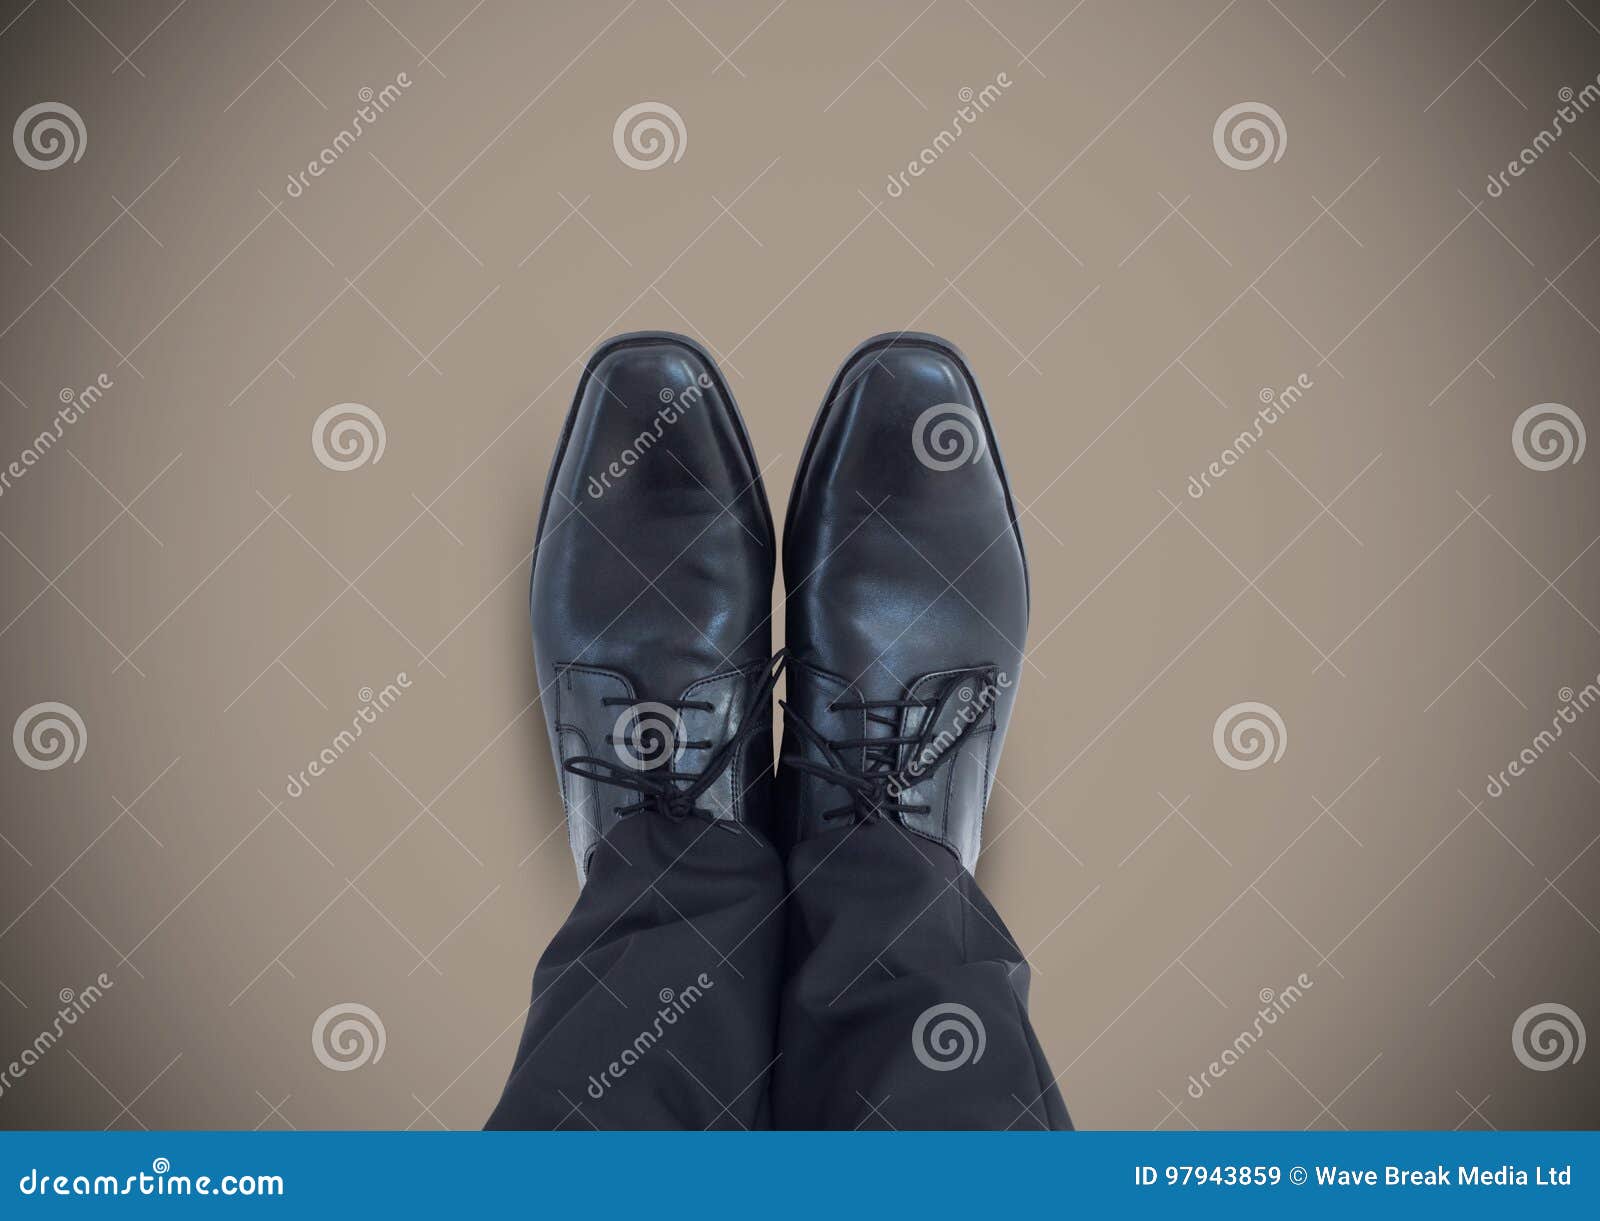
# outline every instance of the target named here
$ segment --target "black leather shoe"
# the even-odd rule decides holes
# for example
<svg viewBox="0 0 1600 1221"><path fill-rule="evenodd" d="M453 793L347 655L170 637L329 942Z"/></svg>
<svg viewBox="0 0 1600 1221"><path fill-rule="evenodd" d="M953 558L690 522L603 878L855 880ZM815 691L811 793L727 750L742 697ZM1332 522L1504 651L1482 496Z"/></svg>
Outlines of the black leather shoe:
<svg viewBox="0 0 1600 1221"><path fill-rule="evenodd" d="M1028 579L1020 529L992 429L974 378L956 348L933 336L904 332L868 340L852 353L836 376L811 432L790 499L784 536L788 661L785 740L778 781L783 836L791 844L852 820L895 819L912 831L951 850L970 872L981 846L982 818L1016 693L1028 617Z"/></svg>
<svg viewBox="0 0 1600 1221"><path fill-rule="evenodd" d="M550 473L535 544L530 599L537 674L580 882L586 877L590 858L617 819L638 815L709 818L732 828L753 820L765 825L770 801L771 697L777 666L769 659L774 542L770 511L750 443L732 396L708 353L688 337L637 332L602 343L586 364Z"/></svg>

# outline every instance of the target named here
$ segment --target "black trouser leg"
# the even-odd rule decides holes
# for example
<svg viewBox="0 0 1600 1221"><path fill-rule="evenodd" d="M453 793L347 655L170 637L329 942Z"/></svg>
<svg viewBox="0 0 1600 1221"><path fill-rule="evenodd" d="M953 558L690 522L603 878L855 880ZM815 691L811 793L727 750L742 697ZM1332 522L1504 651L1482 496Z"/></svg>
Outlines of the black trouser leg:
<svg viewBox="0 0 1600 1221"><path fill-rule="evenodd" d="M784 928L782 864L767 840L744 827L642 813L622 820L597 850L575 908L540 960L533 977L532 1000L513 1068L488 1128L579 1129L689 1129L770 1127L769 1072L774 1056Z"/></svg>
<svg viewBox="0 0 1600 1221"><path fill-rule="evenodd" d="M863 1128L1066 1129L1069 1117L1027 1016L1028 968L1020 951L978 886L952 854L886 820L847 827L798 844L787 862L790 973L784 989L780 1022L780 1058L774 1070L774 1119L778 1127L813 1129Z"/></svg>

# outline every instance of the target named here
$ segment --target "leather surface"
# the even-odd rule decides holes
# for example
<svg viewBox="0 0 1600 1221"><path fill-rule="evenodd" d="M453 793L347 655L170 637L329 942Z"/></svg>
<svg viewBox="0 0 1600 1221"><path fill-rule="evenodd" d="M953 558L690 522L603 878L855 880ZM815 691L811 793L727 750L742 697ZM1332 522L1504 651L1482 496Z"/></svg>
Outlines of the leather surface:
<svg viewBox="0 0 1600 1221"><path fill-rule="evenodd" d="M627 761L607 739L628 707L601 703L606 698L639 702L694 699L712 707L681 709L672 758L659 766L692 773L734 732L770 657L770 599L776 547L765 494L737 406L710 357L696 342L675 334L643 333L609 339L588 360L549 477L535 547L530 592L534 654L553 755L556 761L574 858L581 881L597 844L616 821L615 810L638 796L621 786L570 773L561 765L580 754ZM757 732L699 803L719 818L743 821L769 803L771 737ZM690 749L695 741L711 741L712 748Z"/></svg>
<svg viewBox="0 0 1600 1221"><path fill-rule="evenodd" d="M957 350L936 337L908 333L869 340L846 360L823 403L791 494L784 539L784 570L787 589L788 703L828 739L918 734L929 716L955 718L962 703L972 704L969 732L902 800L932 807L926 814L898 816L909 829L950 849L970 871L980 850L983 813L1016 696L1028 617L1028 584L1022 541L990 420L972 375ZM781 831L789 843L821 833L821 815L845 803L839 788L792 767L780 766ZM912 698L940 701L940 710L905 709L898 729L874 723L862 712L829 711L833 700ZM822 762L819 752L788 730L783 750ZM866 747L849 751L851 767L861 767ZM912 747L901 747L900 767L906 766Z"/></svg>

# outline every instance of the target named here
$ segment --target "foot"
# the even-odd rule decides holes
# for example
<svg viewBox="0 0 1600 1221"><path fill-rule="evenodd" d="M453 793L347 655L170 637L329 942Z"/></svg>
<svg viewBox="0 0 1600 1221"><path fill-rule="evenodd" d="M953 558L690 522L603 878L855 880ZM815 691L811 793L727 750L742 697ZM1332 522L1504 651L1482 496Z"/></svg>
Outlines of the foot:
<svg viewBox="0 0 1600 1221"><path fill-rule="evenodd" d="M609 339L587 361L551 470L535 542L530 609L537 674L579 878L617 820L641 814L706 818L736 827L768 809L771 760L770 602L775 550L770 512L748 438L734 401L708 352L686 337L642 332Z"/></svg>
<svg viewBox="0 0 1600 1221"><path fill-rule="evenodd" d="M1020 530L992 428L974 378L956 349L934 336L906 333L869 339L848 358L829 391L812 431L791 495L784 538L789 678L784 749L778 780L784 835L789 842L816 836L845 822L889 818L950 850L970 872L980 851L983 814L1015 698L1028 617L1028 582Z"/></svg>

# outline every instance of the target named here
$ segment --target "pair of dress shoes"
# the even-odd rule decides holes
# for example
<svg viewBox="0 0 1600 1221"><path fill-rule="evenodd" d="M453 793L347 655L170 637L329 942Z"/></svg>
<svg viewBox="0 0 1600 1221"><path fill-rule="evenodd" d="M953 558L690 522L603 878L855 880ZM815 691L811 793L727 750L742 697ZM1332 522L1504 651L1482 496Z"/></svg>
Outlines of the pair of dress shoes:
<svg viewBox="0 0 1600 1221"><path fill-rule="evenodd" d="M794 478L783 535L787 648L771 655L774 528L757 459L732 395L708 351L684 336L649 331L608 339L587 361L552 464L535 541L530 599L537 674L580 882L618 819L641 816L705 819L728 830L754 827L781 849L852 823L888 818L951 851L970 872L980 851L983 814L1015 697L1028 615L1028 579L1020 528L988 414L967 363L952 345L928 334L898 333L869 339L848 356L827 391ZM787 667L784 749L774 776L771 693Z"/></svg>

